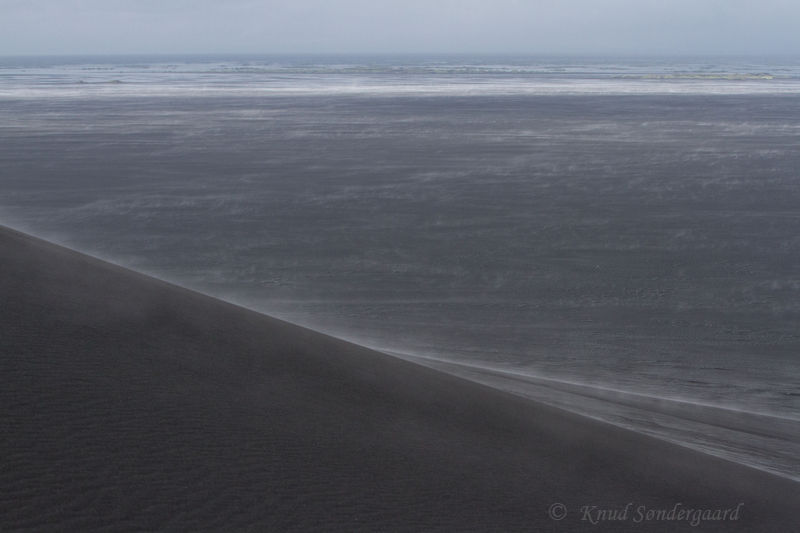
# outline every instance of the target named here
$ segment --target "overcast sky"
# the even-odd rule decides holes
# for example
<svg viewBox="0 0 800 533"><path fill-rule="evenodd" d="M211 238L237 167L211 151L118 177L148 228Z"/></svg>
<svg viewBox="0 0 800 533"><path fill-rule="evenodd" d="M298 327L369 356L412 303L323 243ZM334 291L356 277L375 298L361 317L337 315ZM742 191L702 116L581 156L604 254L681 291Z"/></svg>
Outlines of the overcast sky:
<svg viewBox="0 0 800 533"><path fill-rule="evenodd" d="M0 0L0 55L94 53L272 53L433 52L500 53L747 54L800 54L800 0L165 0Z"/></svg>

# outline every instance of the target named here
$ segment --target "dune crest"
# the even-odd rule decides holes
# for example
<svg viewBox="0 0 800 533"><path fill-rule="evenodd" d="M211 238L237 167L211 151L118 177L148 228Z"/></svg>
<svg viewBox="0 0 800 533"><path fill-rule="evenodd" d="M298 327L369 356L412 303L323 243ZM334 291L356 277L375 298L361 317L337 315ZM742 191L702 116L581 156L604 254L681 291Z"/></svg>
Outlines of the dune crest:
<svg viewBox="0 0 800 533"><path fill-rule="evenodd" d="M543 405L314 332L180 288L0 226L0 359L2 427L0 485L0 528L4 530L78 530L379 531L696 530L688 519L677 519L680 509L707 510L701 530L788 531L797 526L798 483ZM637 509L666 511L636 523Z"/></svg>

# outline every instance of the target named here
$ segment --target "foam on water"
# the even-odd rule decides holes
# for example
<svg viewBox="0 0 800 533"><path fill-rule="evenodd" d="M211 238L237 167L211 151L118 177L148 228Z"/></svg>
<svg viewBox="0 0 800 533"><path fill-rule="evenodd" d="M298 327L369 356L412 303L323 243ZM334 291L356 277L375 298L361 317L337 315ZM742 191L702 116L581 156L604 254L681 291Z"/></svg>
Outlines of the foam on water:
<svg viewBox="0 0 800 533"><path fill-rule="evenodd" d="M646 94L729 95L760 94L798 94L800 90L800 67L795 59L735 61L729 58L710 58L706 61L651 59L630 60L626 63L597 58L579 60L564 58L515 58L495 57L386 58L286 57L218 58L188 57L165 58L151 57L130 57L128 62L108 57L75 57L71 58L0 58L0 99L41 98L107 98L201 96L340 95L423 95L427 96L596 94L616 95Z"/></svg>

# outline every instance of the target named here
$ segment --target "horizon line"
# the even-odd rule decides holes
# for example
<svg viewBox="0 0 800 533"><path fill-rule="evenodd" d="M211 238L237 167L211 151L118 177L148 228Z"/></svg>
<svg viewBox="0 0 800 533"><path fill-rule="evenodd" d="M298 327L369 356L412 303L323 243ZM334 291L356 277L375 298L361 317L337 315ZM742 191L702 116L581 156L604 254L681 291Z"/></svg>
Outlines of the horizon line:
<svg viewBox="0 0 800 533"><path fill-rule="evenodd" d="M705 58L710 57L755 58L773 57L778 58L800 58L800 52L783 52L779 53L763 52L650 52L644 53L624 52L547 52L513 51L386 51L337 51L333 52L321 51L302 51L286 52L264 51L259 52L251 51L166 51L160 52L142 51L132 52L40 52L0 53L0 57L87 57L162 56L308 56L324 57L355 56L387 57L396 56L486 56L507 57L511 56L524 57L584 57L663 58Z"/></svg>

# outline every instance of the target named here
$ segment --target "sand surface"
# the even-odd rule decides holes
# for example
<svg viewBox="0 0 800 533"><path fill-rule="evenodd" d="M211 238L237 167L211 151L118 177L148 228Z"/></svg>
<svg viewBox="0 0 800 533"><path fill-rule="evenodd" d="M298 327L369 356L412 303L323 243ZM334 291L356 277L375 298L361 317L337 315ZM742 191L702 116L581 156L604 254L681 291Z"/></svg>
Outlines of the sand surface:
<svg viewBox="0 0 800 533"><path fill-rule="evenodd" d="M283 322L130 271L8 229L0 228L0 432L0 530L129 531L176 530L247 531L508 531L683 530L800 531L800 484L505 393ZM677 509L725 510L739 507L738 520L703 521L695 528L689 520L648 520L645 511L672 510ZM625 520L602 521L601 510L621 510L631 503ZM568 515L559 521L548 516L552 504L564 504Z"/></svg>

